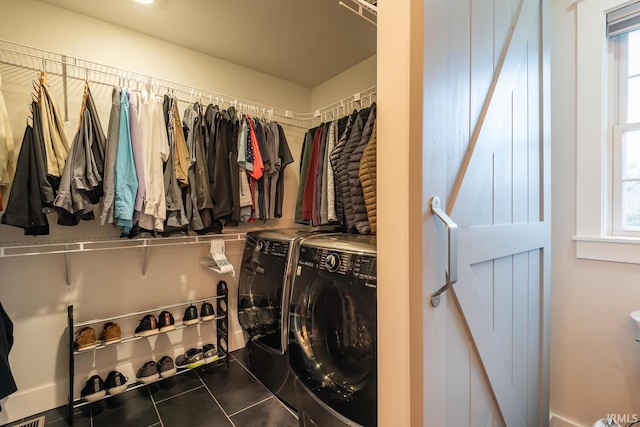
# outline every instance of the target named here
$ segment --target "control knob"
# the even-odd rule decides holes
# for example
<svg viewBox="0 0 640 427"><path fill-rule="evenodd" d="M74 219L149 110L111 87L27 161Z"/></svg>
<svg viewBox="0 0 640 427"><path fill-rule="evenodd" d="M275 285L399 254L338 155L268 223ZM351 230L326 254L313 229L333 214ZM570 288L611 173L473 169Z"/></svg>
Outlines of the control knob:
<svg viewBox="0 0 640 427"><path fill-rule="evenodd" d="M325 265L328 271L331 272L336 272L340 267L341 262L340 261L340 257L338 254L334 253L330 253L326 256L325 261Z"/></svg>

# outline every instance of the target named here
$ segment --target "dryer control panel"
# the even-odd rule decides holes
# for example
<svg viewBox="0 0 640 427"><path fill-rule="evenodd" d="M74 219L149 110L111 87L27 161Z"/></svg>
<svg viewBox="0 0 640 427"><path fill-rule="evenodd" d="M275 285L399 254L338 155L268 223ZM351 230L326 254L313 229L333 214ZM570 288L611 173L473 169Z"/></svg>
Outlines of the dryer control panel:
<svg viewBox="0 0 640 427"><path fill-rule="evenodd" d="M376 257L369 255L363 255L337 251L329 249L321 249L302 247L300 251L300 255L297 275L300 275L300 270L302 266L325 271L336 274L352 276L358 279L373 283L377 282Z"/></svg>
<svg viewBox="0 0 640 427"><path fill-rule="evenodd" d="M283 242L271 240L267 240L259 239L256 243L255 250L261 253L281 257L287 257L288 251L290 246L288 242Z"/></svg>

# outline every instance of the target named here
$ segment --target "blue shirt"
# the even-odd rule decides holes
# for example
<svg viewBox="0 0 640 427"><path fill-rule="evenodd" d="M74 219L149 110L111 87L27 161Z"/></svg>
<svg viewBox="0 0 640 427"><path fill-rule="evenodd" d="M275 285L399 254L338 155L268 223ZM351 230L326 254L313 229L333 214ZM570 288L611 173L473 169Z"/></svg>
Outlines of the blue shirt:
<svg viewBox="0 0 640 427"><path fill-rule="evenodd" d="M129 104L128 91L122 89L121 96L121 104L118 143L117 149L115 171L115 185L114 216L116 224L120 228L127 234L133 226L133 216L135 201L138 185L131 140L129 117Z"/></svg>

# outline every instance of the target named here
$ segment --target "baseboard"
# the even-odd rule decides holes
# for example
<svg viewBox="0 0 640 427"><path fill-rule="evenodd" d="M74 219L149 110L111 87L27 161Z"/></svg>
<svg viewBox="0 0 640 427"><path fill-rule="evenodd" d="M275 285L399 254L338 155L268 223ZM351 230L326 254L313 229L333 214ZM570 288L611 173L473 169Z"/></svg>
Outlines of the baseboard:
<svg viewBox="0 0 640 427"><path fill-rule="evenodd" d="M583 426L559 416L554 414L551 414L550 421L550 427L586 427L588 426Z"/></svg>
<svg viewBox="0 0 640 427"><path fill-rule="evenodd" d="M53 384L34 389L19 391L9 396L2 404L2 412L0 412L0 425L14 422L23 418L31 416L51 409L66 404L68 391L67 387L67 383L63 382L63 387L59 384Z"/></svg>

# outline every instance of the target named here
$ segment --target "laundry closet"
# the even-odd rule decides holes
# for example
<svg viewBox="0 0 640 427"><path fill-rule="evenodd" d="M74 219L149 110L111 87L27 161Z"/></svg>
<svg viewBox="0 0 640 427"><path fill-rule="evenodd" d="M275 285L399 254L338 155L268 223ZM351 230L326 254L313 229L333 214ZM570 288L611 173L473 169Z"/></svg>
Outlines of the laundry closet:
<svg viewBox="0 0 640 427"><path fill-rule="evenodd" d="M375 57L369 58L341 78L325 82L314 89L281 79L38 1L13 2L3 1L0 38L7 41L4 50L19 50L23 55L3 57L29 68L6 64L0 65L1 89L5 99L16 144L21 140L30 112L29 106L33 80L37 82L40 68L59 106L61 115L68 125L65 129L67 140L71 143L80 119L84 79L88 82L105 134L110 114L113 85L156 91L161 95L174 93L179 99L180 117L189 102L220 104L224 109L233 104L237 111L278 121L278 111L294 163L285 169L282 217L224 228L225 254L238 273L244 242L244 233L253 230L293 227L300 156L304 133L324 119L312 111L349 98L352 102L341 105L340 114L346 115L366 102L375 101L375 92L366 100L353 102L353 95L375 87ZM217 294L216 285L222 280L228 284L228 349L232 351L245 345L236 315L237 275L217 273L201 266L200 260L208 254L214 234L148 239L126 239L109 249L120 233L110 225L101 226L99 217L71 227L58 225L56 215L49 214L50 234L38 237L24 236L21 229L0 225L0 239L4 248L0 263L3 279L0 300L13 321L15 342L10 354L11 368L19 390L1 404L0 425L66 403L68 391L68 308L72 306L75 323L194 301L199 310L203 299ZM75 355L75 395L91 370L106 371L114 355L108 350ZM216 341L214 324L204 325L177 336L192 343L169 342L168 347L192 346ZM140 347L137 342L119 345L119 357L137 367L150 349ZM78 59L68 67L66 80L62 75L60 54ZM344 11L348 18L370 27L375 46L375 27ZM140 319L118 319L124 329ZM83 70L80 61L87 61L94 65ZM172 90L162 81L175 83ZM126 376L135 378L135 372L129 371ZM34 251L37 255L17 255Z"/></svg>
<svg viewBox="0 0 640 427"><path fill-rule="evenodd" d="M520 1L501 0L497 16L486 17L480 12L494 9L492 1L477 8L463 2L397 1L378 5L377 56L369 56L330 80L308 87L277 78L35 0L0 0L0 39L39 49L202 89L191 94L204 104L224 96L266 107L254 111L268 116L269 106L281 109L285 117L296 112L308 113L319 122L281 120L294 162L285 169L283 218L225 230L225 255L239 272L244 241L241 234L255 229L293 227L300 158L305 131L327 118L314 112L337 101L348 111L371 87L377 87L378 131L378 377L379 425L456 425L461 418L476 419L448 408L466 408L494 425L543 425L548 405L548 250L548 208L547 137L544 131L546 82L543 1ZM111 249L100 247L100 241L115 238L113 229L95 224L82 224L62 230L55 224L45 241L59 246L69 241L97 243L57 253L0 257L0 300L14 322L15 341L10 360L19 391L3 403L0 424L66 403L68 391L68 309L70 305L78 322L194 300L198 302L216 294L220 279L228 284L228 350L245 346L236 311L237 275L215 273L199 264L209 251L209 237L203 236L173 245L127 243L139 247ZM472 271L489 290L494 282L513 280L526 284L527 295L497 294L495 309L503 317L511 313L533 313L529 319L518 318L513 341L507 330L486 332L484 315L469 308ZM9 110L12 129L19 139L29 112L31 83L38 73L0 64L1 88ZM474 189L468 183L506 182L525 163L532 172L525 184L539 183L523 192L531 195L529 205L513 197L492 205L491 192ZM448 290L442 293L439 307L429 296L451 279L455 247L447 244L456 233L431 212L450 214L461 219L460 248L478 247L476 252L461 250L459 283L455 285L462 309ZM538 228L514 245L490 252L482 245L500 240L492 227L474 228L487 233L481 236L464 232L476 225L491 225L494 209L501 224L532 223ZM83 79L68 79L66 103L61 76L48 76L50 84L71 123L68 136L71 140L82 99ZM494 164L490 153L523 153L508 146L526 128L533 131L526 137L533 142L516 163L495 162L508 170L486 172L482 166ZM90 85L103 125L108 121L112 89L108 85ZM76 374L110 363L107 352L75 358ZM2 225L0 231L2 247L9 242L34 243L19 230ZM132 342L124 360L142 361L147 348ZM515 363L521 373L512 384L505 385L503 367ZM521 271L525 263L533 274L512 279L505 272L512 268ZM458 21L471 17L478 24L473 37ZM512 206L531 208L515 218L505 214ZM531 93L524 103L512 103L511 94ZM143 86L149 82L123 78L123 84ZM47 63L36 57L31 67L47 69ZM478 51L491 53L472 57L470 39ZM469 180L457 172L460 165L469 169ZM226 34L215 42L232 42L233 34ZM488 268L499 258L496 277ZM199 344L203 337L195 333L188 338ZM505 116L514 127L501 127ZM455 206L457 194L467 205ZM215 329L199 328L205 337ZM478 350L471 343L469 333L478 341ZM260 47L259 35L255 35L256 50ZM181 98L190 101L188 88ZM522 111L540 111L529 116Z"/></svg>

